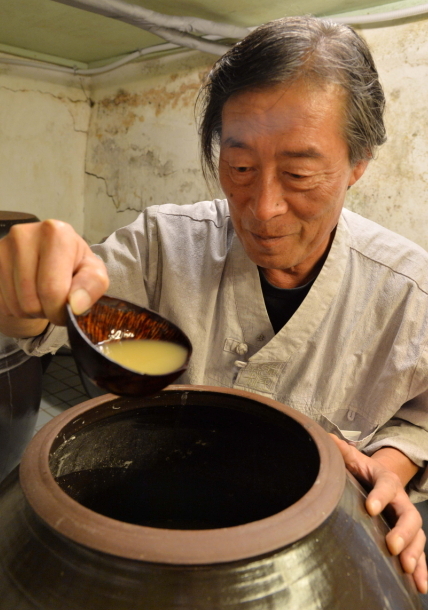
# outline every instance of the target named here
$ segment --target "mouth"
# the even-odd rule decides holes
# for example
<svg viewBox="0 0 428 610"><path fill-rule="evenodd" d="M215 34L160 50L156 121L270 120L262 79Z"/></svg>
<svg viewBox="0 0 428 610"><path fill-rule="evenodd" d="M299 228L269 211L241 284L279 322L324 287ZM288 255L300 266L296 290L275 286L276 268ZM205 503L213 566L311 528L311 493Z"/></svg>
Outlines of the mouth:
<svg viewBox="0 0 428 610"><path fill-rule="evenodd" d="M270 235L258 234L251 232L250 233L251 235L254 240L258 243L267 245L271 244L272 245L287 237L289 237L289 235Z"/></svg>

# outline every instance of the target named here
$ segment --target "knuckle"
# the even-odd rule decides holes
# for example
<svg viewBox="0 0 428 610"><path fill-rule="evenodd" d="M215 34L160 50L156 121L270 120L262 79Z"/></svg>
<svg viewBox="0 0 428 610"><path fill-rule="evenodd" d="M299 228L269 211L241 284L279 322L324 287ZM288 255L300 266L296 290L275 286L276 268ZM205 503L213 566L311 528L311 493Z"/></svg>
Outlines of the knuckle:
<svg viewBox="0 0 428 610"><path fill-rule="evenodd" d="M41 222L41 231L48 233L55 233L59 231L66 231L69 226L68 224L62 221L54 219L48 219Z"/></svg>
<svg viewBox="0 0 428 610"><path fill-rule="evenodd" d="M60 243L68 237L73 230L69 224L59 220L49 219L44 221L40 225L40 229L41 243L42 247L59 241Z"/></svg>
<svg viewBox="0 0 428 610"><path fill-rule="evenodd" d="M16 239L20 239L21 237L26 235L34 229L34 227L30 226L34 223L25 223L19 224L19 223L11 226L5 239L7 242L9 237L11 242ZM38 222L33 224L39 224Z"/></svg>
<svg viewBox="0 0 428 610"><path fill-rule="evenodd" d="M106 269L105 270L104 264L102 267L98 266L95 270L95 275L97 280L104 289L107 289L109 285L109 280Z"/></svg>

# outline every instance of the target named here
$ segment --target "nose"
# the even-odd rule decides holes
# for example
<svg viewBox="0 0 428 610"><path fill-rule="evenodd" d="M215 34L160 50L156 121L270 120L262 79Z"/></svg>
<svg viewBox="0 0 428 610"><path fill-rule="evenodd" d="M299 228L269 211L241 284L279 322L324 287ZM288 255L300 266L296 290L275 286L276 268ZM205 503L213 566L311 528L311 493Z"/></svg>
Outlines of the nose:
<svg viewBox="0 0 428 610"><path fill-rule="evenodd" d="M283 186L277 172L265 172L260 175L253 192L251 210L256 220L261 221L267 221L276 216L284 214L288 210L288 206Z"/></svg>

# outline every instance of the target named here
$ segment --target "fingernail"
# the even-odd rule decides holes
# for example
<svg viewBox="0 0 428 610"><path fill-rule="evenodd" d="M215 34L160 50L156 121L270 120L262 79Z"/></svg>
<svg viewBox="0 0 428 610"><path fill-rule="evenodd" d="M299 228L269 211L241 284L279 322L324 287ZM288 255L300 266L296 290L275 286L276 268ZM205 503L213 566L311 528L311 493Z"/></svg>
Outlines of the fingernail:
<svg viewBox="0 0 428 610"><path fill-rule="evenodd" d="M426 580L423 586L422 584L422 591L420 591L424 594L427 594L428 590L428 583Z"/></svg>
<svg viewBox="0 0 428 610"><path fill-rule="evenodd" d="M89 293L85 289L81 288L71 293L69 297L69 302L72 310L75 315L79 315L86 311L91 305L91 299Z"/></svg>
<svg viewBox="0 0 428 610"><path fill-rule="evenodd" d="M406 571L412 575L416 567L416 559L412 557L408 559L408 565L409 569Z"/></svg>

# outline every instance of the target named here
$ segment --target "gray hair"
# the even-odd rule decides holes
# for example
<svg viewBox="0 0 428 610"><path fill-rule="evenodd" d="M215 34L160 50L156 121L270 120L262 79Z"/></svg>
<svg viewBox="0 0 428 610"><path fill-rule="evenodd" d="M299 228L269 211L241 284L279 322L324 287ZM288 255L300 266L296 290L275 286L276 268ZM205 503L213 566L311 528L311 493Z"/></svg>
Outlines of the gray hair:
<svg viewBox="0 0 428 610"><path fill-rule="evenodd" d="M202 165L205 177L217 177L215 149L220 140L223 104L233 95L241 92L265 88L282 83L290 84L301 79L321 87L330 83L342 86L346 93L344 136L347 141L351 166L361 160L373 158L377 147L385 142L386 138L383 116L385 101L384 94L372 56L366 43L350 26L334 23L328 20L307 16L282 18L260 26L235 45L215 63L199 95L198 102L202 109L199 127Z"/></svg>

